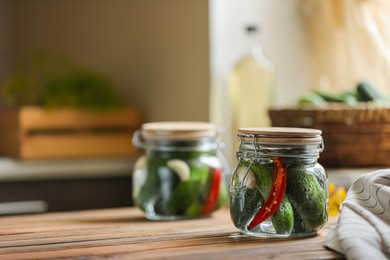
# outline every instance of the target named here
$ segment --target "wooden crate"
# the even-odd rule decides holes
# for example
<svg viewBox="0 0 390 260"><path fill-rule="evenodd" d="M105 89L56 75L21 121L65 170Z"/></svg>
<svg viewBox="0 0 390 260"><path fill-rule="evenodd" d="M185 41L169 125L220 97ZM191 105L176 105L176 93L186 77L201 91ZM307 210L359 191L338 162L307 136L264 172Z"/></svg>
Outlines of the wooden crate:
<svg viewBox="0 0 390 260"><path fill-rule="evenodd" d="M271 109L269 112L273 126L282 127L306 127L320 129L324 140L325 147L324 151L320 154L319 162L326 167L342 168L345 167L390 167L390 162L389 158L390 154L390 108L382 108L366 106L362 106L354 108L335 105L328 108L280 109Z"/></svg>
<svg viewBox="0 0 390 260"><path fill-rule="evenodd" d="M75 109L65 109L45 110L38 107L23 107L17 110L0 111L0 156L5 156L24 160L99 157L130 156L137 154L138 150L131 145L132 133L142 125L140 112L137 108L129 107L121 109L109 111L99 111L99 112Z"/></svg>

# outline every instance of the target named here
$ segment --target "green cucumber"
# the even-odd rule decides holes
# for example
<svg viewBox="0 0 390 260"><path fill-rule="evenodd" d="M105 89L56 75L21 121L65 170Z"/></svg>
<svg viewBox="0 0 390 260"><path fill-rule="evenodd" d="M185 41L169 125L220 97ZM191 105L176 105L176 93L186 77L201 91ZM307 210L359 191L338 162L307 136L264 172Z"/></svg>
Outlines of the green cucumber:
<svg viewBox="0 0 390 260"><path fill-rule="evenodd" d="M371 101L380 100L384 99L384 98L380 93L374 86L367 82L359 82L356 89L360 101L367 102Z"/></svg>
<svg viewBox="0 0 390 260"><path fill-rule="evenodd" d="M230 194L229 198L230 200L230 212L231 218L233 223L238 229L245 230L247 226L250 222L264 201L258 189L253 189L245 187L236 187L230 186Z"/></svg>
<svg viewBox="0 0 390 260"><path fill-rule="evenodd" d="M339 96L328 93L318 90L313 90L313 93L317 94L319 96L325 100L325 101L330 102L335 102L340 103L345 101Z"/></svg>
<svg viewBox="0 0 390 260"><path fill-rule="evenodd" d="M193 210L194 204L199 203L199 197L202 190L202 186L199 180L192 180L188 181L183 181L178 184L172 192L169 201L165 202L166 206L170 211L168 212L172 215L184 215L189 212L187 212L188 209L191 214L195 215L194 208ZM189 208L192 208L190 211Z"/></svg>
<svg viewBox="0 0 390 260"><path fill-rule="evenodd" d="M308 105L318 107L324 107L328 105L327 101L320 96L313 92L311 92L303 96L298 100L298 104L301 105Z"/></svg>
<svg viewBox="0 0 390 260"><path fill-rule="evenodd" d="M271 217L272 222L275 230L277 234L290 234L294 226L294 216L292 206L288 197L287 194L285 194L279 207L276 211ZM263 165L255 164L251 166L251 171L255 174L257 187L265 201L270 194L270 193L274 177L274 168L273 164Z"/></svg>
<svg viewBox="0 0 390 260"><path fill-rule="evenodd" d="M357 105L359 101L357 93L354 91L343 91L345 92L341 93L340 98L343 100L343 104L344 103L351 106Z"/></svg>
<svg viewBox="0 0 390 260"><path fill-rule="evenodd" d="M326 192L317 180L316 176L310 172L309 172L302 166L293 166L288 168L286 193L288 194L295 213L300 215L303 224L301 228L308 232L313 232L320 228L327 220L326 199Z"/></svg>

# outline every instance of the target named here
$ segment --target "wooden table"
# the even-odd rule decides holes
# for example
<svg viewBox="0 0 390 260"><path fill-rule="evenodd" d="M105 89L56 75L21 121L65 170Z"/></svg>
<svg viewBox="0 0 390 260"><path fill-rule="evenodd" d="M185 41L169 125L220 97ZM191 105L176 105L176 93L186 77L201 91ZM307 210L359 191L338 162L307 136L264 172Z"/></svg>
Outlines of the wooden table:
<svg viewBox="0 0 390 260"><path fill-rule="evenodd" d="M244 236L233 226L227 209L218 210L212 217L194 220L185 220L169 222L149 221L144 218L142 212L135 208L121 208L117 209L111 209L15 216L0 217L0 259L83 258L99 259L103 258L126 259L148 259L152 258L185 259L266 259L274 258L281 259L340 259L342 256L324 248L324 240L330 224L335 222L334 218L314 237L302 239L286 240L257 239Z"/></svg>

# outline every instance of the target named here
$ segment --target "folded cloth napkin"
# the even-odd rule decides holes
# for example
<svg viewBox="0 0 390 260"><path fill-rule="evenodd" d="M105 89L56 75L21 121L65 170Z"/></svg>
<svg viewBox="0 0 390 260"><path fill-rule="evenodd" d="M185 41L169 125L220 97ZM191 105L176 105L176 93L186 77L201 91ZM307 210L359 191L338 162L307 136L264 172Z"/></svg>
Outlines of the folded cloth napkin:
<svg viewBox="0 0 390 260"><path fill-rule="evenodd" d="M346 198L343 203L337 224L330 229L325 241L325 246L330 249L334 250L345 255L347 259L390 259L390 169L384 169L363 175L356 180L349 189Z"/></svg>

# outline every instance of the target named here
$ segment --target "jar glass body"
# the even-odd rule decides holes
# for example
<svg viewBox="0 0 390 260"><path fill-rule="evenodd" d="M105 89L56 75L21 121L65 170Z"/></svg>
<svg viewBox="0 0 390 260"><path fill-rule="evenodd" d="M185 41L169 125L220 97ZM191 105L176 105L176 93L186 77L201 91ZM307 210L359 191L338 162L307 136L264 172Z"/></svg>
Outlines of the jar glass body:
<svg viewBox="0 0 390 260"><path fill-rule="evenodd" d="M144 156L140 157L134 168L133 177L133 200L136 206L142 209L145 213L146 218L153 220L172 220L201 217L209 215L223 205L227 203L227 188L224 181L224 166L218 155L218 146L213 138L202 138L198 140L146 140L144 148L145 152Z"/></svg>
<svg viewBox="0 0 390 260"><path fill-rule="evenodd" d="M301 237L314 235L326 223L328 216L328 179L326 171L317 161L319 154L322 149L321 144L302 144L296 145L274 144L260 144L252 142L242 142L237 156L239 165L233 171L229 193L231 218L236 227L249 236L264 237ZM283 189L280 185L281 175L285 176L285 185ZM256 217L258 220L263 213L262 222L256 223ZM278 206L273 208L273 204Z"/></svg>

